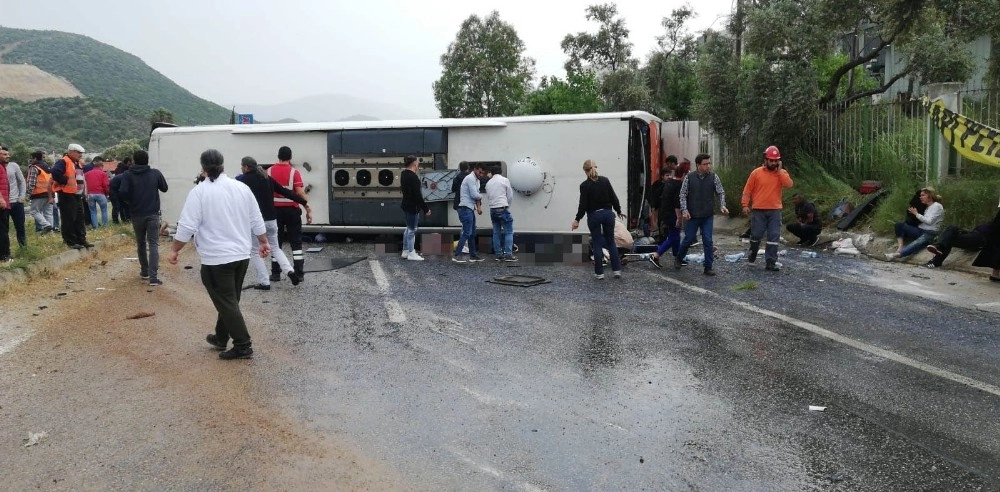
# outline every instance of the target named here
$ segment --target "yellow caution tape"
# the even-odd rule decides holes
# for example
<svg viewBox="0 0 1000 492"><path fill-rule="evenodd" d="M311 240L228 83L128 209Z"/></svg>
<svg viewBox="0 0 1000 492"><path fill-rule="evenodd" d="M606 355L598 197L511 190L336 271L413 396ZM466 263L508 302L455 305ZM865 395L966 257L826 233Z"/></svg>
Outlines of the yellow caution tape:
<svg viewBox="0 0 1000 492"><path fill-rule="evenodd" d="M988 165L1000 167L1000 131L987 126L947 109L941 99L930 103L924 98L924 105L928 106L931 120L941 131L944 137L964 158Z"/></svg>

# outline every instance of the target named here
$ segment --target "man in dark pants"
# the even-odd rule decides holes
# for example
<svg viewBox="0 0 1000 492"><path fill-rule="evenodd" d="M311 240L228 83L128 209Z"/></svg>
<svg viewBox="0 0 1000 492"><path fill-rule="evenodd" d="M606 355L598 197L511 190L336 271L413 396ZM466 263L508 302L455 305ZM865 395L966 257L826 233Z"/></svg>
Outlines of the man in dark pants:
<svg viewBox="0 0 1000 492"><path fill-rule="evenodd" d="M214 333L207 336L206 341L214 347L223 351L218 356L223 359L251 358L253 354L252 341L239 305L243 282L249 265L249 256L253 246L251 239L256 236L260 256L265 257L270 254L265 225L256 200L249 187L225 175L222 154L211 148L200 155L201 166L205 179L191 190L182 209L172 247L167 259L171 265L177 265L179 252L197 234L198 240L195 245L201 261L201 279L218 313ZM233 341L233 349L225 350L231 337Z"/></svg>
<svg viewBox="0 0 1000 492"><path fill-rule="evenodd" d="M9 235L9 212L10 200L8 180L8 176L4 169L0 167L0 263L6 264L12 261L11 257ZM5 147L0 146L0 164L5 165L8 159L8 152Z"/></svg>
<svg viewBox="0 0 1000 492"><path fill-rule="evenodd" d="M291 246L293 270L299 280L304 279L304 256L302 248L302 214L299 204L275 192L274 202L278 232L278 241L279 247L287 241ZM268 169L269 176L282 186L291 190L304 200L308 200L304 191L304 185L301 173L291 166L292 150L286 146L281 146L278 152L279 161ZM281 281L281 268L278 262L272 257L271 265L272 269L270 281ZM311 212L307 209L307 224L312 222Z"/></svg>
<svg viewBox="0 0 1000 492"><path fill-rule="evenodd" d="M453 202L453 209L457 211L459 208L461 195L460 191L462 182L469 173L469 165L467 161L461 161L459 164L459 172L453 180L451 190L454 195Z"/></svg>
<svg viewBox="0 0 1000 492"><path fill-rule="evenodd" d="M158 277L159 254L158 248L160 221L160 201L159 192L167 192L168 186L164 177L159 170L151 168L148 164L149 158L146 151L138 150L133 155L134 164L129 171L125 172L120 183L118 198L127 205L132 214L132 222L140 267L140 278L149 280L149 286L161 286L163 281Z"/></svg>
<svg viewBox="0 0 1000 492"><path fill-rule="evenodd" d="M797 218L797 223L787 225L786 227L789 232L800 238L798 245L803 246L811 246L815 244L819 235L822 231L822 224L815 206L812 202L807 201L803 195L797 193L793 196L792 200L795 207L795 214Z"/></svg>
<svg viewBox="0 0 1000 492"><path fill-rule="evenodd" d="M694 242L698 230L701 230L704 255L704 275L716 276L713 268L714 260L713 238L714 224L714 202L718 200L722 213L728 216L724 188L718 176L711 171L711 157L707 154L699 154L695 160L697 172L687 174L682 182L679 197L681 211L684 222L684 237L679 248L674 264L675 269L680 269L683 265L683 259L687 254L689 248Z"/></svg>
<svg viewBox="0 0 1000 492"><path fill-rule="evenodd" d="M52 168L53 190L58 196L58 205L61 224L62 237L66 245L76 250L95 246L86 239L86 219L84 209L84 198L86 194L86 186L80 161L85 150L78 144L73 143L69 145L66 156L56 162Z"/></svg>
<svg viewBox="0 0 1000 492"><path fill-rule="evenodd" d="M994 226L993 220L978 225L971 231L961 229L956 226L948 226L938 235L935 243L927 246L927 251L934 254L934 258L923 266L927 268L940 268L953 247L971 250L978 250L984 248Z"/></svg>

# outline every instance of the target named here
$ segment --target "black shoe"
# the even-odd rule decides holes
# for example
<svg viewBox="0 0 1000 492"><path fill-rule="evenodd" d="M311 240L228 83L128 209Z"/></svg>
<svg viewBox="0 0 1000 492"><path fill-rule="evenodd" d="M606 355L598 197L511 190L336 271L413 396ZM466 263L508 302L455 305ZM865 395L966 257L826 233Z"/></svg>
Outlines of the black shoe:
<svg viewBox="0 0 1000 492"><path fill-rule="evenodd" d="M674 260L674 268L678 270L683 266L683 262L679 257L675 257Z"/></svg>
<svg viewBox="0 0 1000 492"><path fill-rule="evenodd" d="M293 271L292 272L288 272L288 274L287 275L293 286L297 286L303 279L301 275Z"/></svg>
<svg viewBox="0 0 1000 492"><path fill-rule="evenodd" d="M267 291L271 290L271 286L269 285L261 284L257 284L252 286L253 289L258 290Z"/></svg>
<svg viewBox="0 0 1000 492"><path fill-rule="evenodd" d="M688 266L688 262L686 260L682 259L680 261L680 265L683 266Z"/></svg>
<svg viewBox="0 0 1000 492"><path fill-rule="evenodd" d="M716 276L716 272L712 269L710 268L706 268L708 269L704 269L704 275L709 276Z"/></svg>
<svg viewBox="0 0 1000 492"><path fill-rule="evenodd" d="M268 279L272 282L276 282L281 280L281 274L279 273L272 273Z"/></svg>
<svg viewBox="0 0 1000 492"><path fill-rule="evenodd" d="M648 258L648 260L652 265L658 269L662 269L662 266L660 262L658 257L653 257L651 254Z"/></svg>
<svg viewBox="0 0 1000 492"><path fill-rule="evenodd" d="M86 242L81 245L87 248L92 248L96 246L94 243Z"/></svg>
<svg viewBox="0 0 1000 492"><path fill-rule="evenodd" d="M754 263L758 254L760 242L758 241L750 241L750 244L747 256L747 261L750 263Z"/></svg>
<svg viewBox="0 0 1000 492"><path fill-rule="evenodd" d="M224 342L220 342L215 334L209 334L206 338L207 342L214 347L219 350L226 350L228 341Z"/></svg>
<svg viewBox="0 0 1000 492"><path fill-rule="evenodd" d="M252 358L253 354L253 350L251 346L240 347L234 346L234 347L226 351L220 353L219 356L220 359L228 360L237 359L243 359Z"/></svg>
<svg viewBox="0 0 1000 492"><path fill-rule="evenodd" d="M805 247L810 247L815 245L818 241L818 237L816 238L812 238L802 241L801 245Z"/></svg>
<svg viewBox="0 0 1000 492"><path fill-rule="evenodd" d="M78 244L72 244L74 245L69 245L69 247L76 250L80 250L85 249L85 246Z"/></svg>
<svg viewBox="0 0 1000 492"><path fill-rule="evenodd" d="M765 270L767 271L771 271L775 272L780 271L780 267L778 267L775 261L771 260L766 263Z"/></svg>

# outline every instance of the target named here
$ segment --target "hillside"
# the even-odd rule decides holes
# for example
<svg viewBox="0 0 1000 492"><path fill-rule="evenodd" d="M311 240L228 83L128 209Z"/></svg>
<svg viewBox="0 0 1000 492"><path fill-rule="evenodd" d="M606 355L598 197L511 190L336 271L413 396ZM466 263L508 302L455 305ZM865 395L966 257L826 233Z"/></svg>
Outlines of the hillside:
<svg viewBox="0 0 1000 492"><path fill-rule="evenodd" d="M101 148L117 143L121 138L145 138L148 134L148 118L155 109L164 108L172 113L176 123L184 125L227 123L229 119L229 110L192 94L147 65L138 57L85 36L55 31L37 31L0 27L0 61L3 65L3 89L0 95L0 124L0 139L5 143L19 141L32 147L38 146L53 149L63 146L70 140L78 141L88 147ZM21 85L45 79L53 87L50 93L42 87L25 87ZM75 90L84 97L67 98Z"/></svg>

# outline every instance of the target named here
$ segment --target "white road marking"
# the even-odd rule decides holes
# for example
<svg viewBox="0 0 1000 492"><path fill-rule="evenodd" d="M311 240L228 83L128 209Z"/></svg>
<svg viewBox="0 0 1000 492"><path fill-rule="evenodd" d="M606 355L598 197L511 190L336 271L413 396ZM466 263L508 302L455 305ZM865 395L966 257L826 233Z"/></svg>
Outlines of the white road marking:
<svg viewBox="0 0 1000 492"><path fill-rule="evenodd" d="M499 406L508 407L525 408L525 405L515 400L507 400L490 395L481 393L465 386L459 386L462 390L481 403L488 406Z"/></svg>
<svg viewBox="0 0 1000 492"><path fill-rule="evenodd" d="M448 450L460 459L460 460L493 477L500 480L507 480L507 478L503 472L489 465L481 464L466 456L461 452L453 448ZM540 492L545 490L545 489L526 482L515 483L520 489L530 492Z"/></svg>
<svg viewBox="0 0 1000 492"><path fill-rule="evenodd" d="M388 315L389 322L402 324L406 322L407 318L405 312L397 301L388 297L390 285L387 277L378 260L370 260L369 262L375 281L381 292L385 297L383 301L384 306Z"/></svg>
<svg viewBox="0 0 1000 492"><path fill-rule="evenodd" d="M688 290L697 293L711 296L738 306L750 311L780 320L815 334L877 356L900 363L936 376L995 395L1000 397L1000 387L980 381L925 363L910 358L833 332L811 323L758 307L748 303L727 298L713 292L663 275L663 280Z"/></svg>

